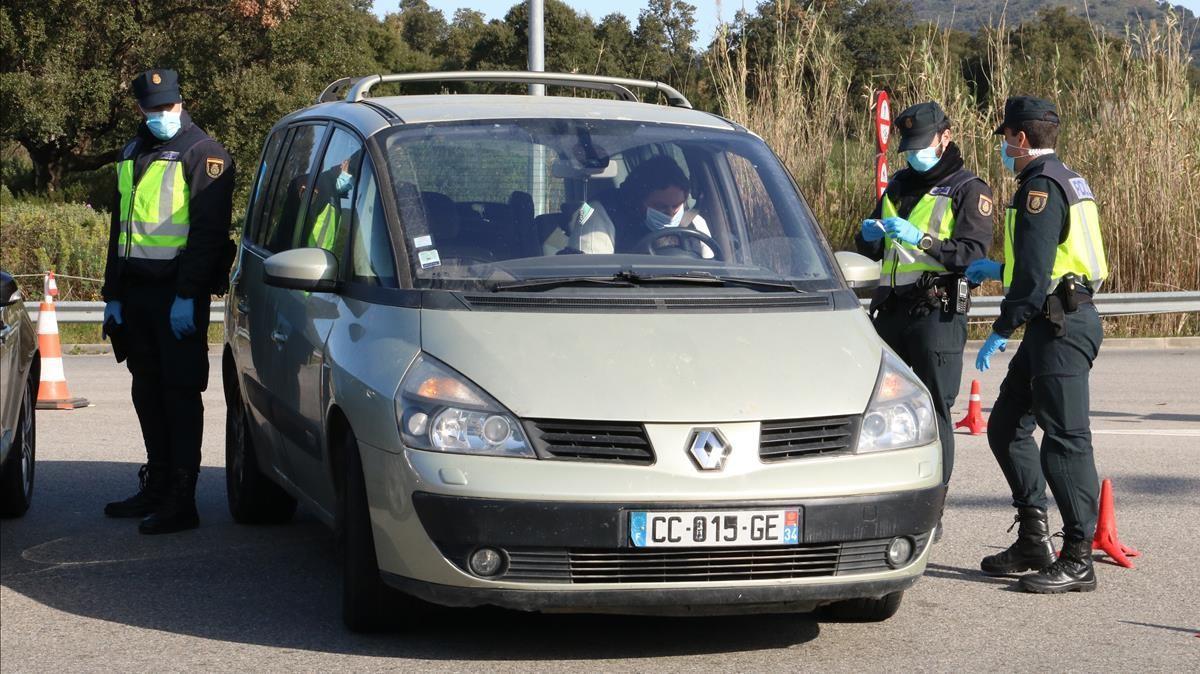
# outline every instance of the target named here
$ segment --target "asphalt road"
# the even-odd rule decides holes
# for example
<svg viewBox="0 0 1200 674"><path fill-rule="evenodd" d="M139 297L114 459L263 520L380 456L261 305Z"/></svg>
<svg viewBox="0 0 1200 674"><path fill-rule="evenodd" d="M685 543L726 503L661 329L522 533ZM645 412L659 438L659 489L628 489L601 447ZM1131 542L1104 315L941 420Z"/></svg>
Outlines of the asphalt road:
<svg viewBox="0 0 1200 674"><path fill-rule="evenodd" d="M342 628L332 535L304 513L286 527L250 528L234 524L226 511L223 476L223 404L216 376L206 396L207 420L199 504L201 529L164 538L139 536L135 522L103 518L103 502L131 492L142 453L136 418L128 401L128 373L106 356L68 357L65 364L72 393L87 397L95 406L71 412L41 412L35 505L25 518L0 522L0 669L6 671L185 670L657 670L975 671L1102 670L1194 671L1200 660L1200 439L1200 350L1110 350L1103 352L1094 370L1092 406L1100 474L1114 481L1121 538L1144 551L1134 571L1099 562L1099 592L1046 597L1013 592L1011 580L984 578L975 571L979 558L1008 544L1011 513L1003 481L983 438L958 435L958 459L945 519L946 533L923 580L907 594L898 616L875 625L818 623L809 616L764 616L680 619L531 615L492 610L460 611L432 620L416 633L358 636ZM996 368L983 377L985 411L993 399L1009 356L1001 355ZM958 407L965 409L969 372Z"/></svg>

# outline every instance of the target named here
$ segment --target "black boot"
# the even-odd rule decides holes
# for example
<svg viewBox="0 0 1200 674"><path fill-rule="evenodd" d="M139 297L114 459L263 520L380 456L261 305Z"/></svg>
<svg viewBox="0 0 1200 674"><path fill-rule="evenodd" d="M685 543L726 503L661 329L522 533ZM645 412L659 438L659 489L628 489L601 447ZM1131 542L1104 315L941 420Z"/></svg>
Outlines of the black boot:
<svg viewBox="0 0 1200 674"><path fill-rule="evenodd" d="M195 492L197 473L184 469L177 469L171 472L170 490L163 505L139 524L139 532L147 535L172 533L199 527L199 520L195 505Z"/></svg>
<svg viewBox="0 0 1200 674"><path fill-rule="evenodd" d="M1036 573L1024 576L1018 582L1019 588L1027 592L1043 594L1055 594L1073 591L1088 592L1095 590L1097 585L1091 553L1092 545L1088 540L1069 539L1064 542L1062 554L1058 559Z"/></svg>
<svg viewBox="0 0 1200 674"><path fill-rule="evenodd" d="M984 574L994 576L1007 575L1029 570L1038 570L1050 565L1055 559L1055 553L1049 533L1047 510L1035 507L1021 507L1015 517L1013 524L1019 526L1017 540L1007 549L999 553L982 558L980 568Z"/></svg>
<svg viewBox="0 0 1200 674"><path fill-rule="evenodd" d="M138 470L139 488L138 492L125 500L107 503L104 510L106 516L115 518L144 517L152 513L164 503L169 487L169 473L167 465L157 464L145 464Z"/></svg>

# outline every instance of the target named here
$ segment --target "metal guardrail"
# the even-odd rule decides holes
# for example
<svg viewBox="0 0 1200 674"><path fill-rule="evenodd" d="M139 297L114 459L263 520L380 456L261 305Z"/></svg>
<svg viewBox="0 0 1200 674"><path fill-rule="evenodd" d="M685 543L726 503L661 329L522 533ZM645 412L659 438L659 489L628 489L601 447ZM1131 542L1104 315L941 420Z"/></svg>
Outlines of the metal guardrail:
<svg viewBox="0 0 1200 674"><path fill-rule="evenodd" d="M1095 299L1096 306L1101 316L1200 312L1200 290L1179 292L1141 293L1099 293ZM101 323L103 315L104 302L55 302L56 315L59 323ZM980 296L974 297L970 317L984 319L998 317L1003 296ZM223 320L224 303L220 301L212 303L209 320L216 322ZM39 306L38 302L26 302L26 308L32 318L36 321ZM869 300L863 300L864 307L869 304Z"/></svg>

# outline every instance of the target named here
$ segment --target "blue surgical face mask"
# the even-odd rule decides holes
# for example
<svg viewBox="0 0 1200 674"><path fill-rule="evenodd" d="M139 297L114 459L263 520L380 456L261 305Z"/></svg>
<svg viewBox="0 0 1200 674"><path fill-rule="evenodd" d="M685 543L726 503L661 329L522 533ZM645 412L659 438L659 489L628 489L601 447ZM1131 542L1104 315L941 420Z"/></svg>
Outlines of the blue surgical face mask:
<svg viewBox="0 0 1200 674"><path fill-rule="evenodd" d="M164 141L168 140L178 133L181 127L181 112L168 111L146 112L146 124L151 133L157 138Z"/></svg>
<svg viewBox="0 0 1200 674"><path fill-rule="evenodd" d="M911 168L922 173L929 171L941 160L938 154L939 147L929 147L919 150L906 152L906 160Z"/></svg>
<svg viewBox="0 0 1200 674"><path fill-rule="evenodd" d="M682 221L684 209L680 208L676 211L674 215L668 215L653 208L647 208L646 213L645 222L648 227L653 230L660 230L672 227L678 227Z"/></svg>
<svg viewBox="0 0 1200 674"><path fill-rule="evenodd" d="M335 187L338 196L344 196L349 193L353 185L352 178L350 174L346 172L341 172L336 180Z"/></svg>
<svg viewBox="0 0 1200 674"><path fill-rule="evenodd" d="M1000 148L1000 153L1003 164L1008 171L1015 173L1015 157L1009 156L1008 151L1009 146L1006 140L1002 140Z"/></svg>

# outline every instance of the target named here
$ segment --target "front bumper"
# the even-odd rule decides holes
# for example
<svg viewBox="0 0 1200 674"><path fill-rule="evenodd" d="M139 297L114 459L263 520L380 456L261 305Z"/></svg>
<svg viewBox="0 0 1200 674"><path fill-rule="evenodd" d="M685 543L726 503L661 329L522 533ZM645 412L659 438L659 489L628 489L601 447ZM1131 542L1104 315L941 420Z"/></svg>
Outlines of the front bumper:
<svg viewBox="0 0 1200 674"><path fill-rule="evenodd" d="M745 614L756 613L810 612L831 602L868 597L880 597L912 587L920 575L887 579L834 584L768 585L703 588L635 588L625 589L557 591L457 587L417 581L384 572L383 579L388 585L433 604L454 607L475 607L487 605L522 611L612 613L636 615L684 616Z"/></svg>

